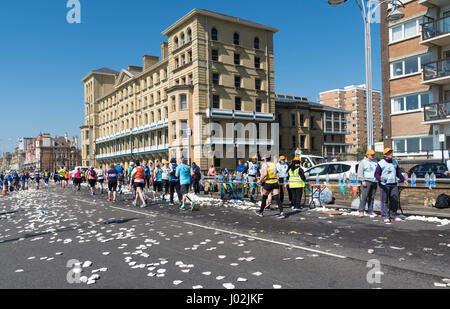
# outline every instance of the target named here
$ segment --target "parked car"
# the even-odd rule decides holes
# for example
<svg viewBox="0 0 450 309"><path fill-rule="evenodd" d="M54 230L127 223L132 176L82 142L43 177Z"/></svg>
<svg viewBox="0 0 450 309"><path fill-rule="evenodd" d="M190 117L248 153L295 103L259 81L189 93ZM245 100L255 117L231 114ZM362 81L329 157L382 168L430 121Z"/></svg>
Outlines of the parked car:
<svg viewBox="0 0 450 309"><path fill-rule="evenodd" d="M357 174L359 162L355 161L347 161L345 162L333 162L321 164L315 166L309 169L305 173L305 178L312 180L316 180L318 176L320 180L325 180L328 173L330 180L338 180L341 174L349 178L350 174Z"/></svg>
<svg viewBox="0 0 450 309"><path fill-rule="evenodd" d="M302 167L305 171L308 169L313 167L319 164L325 163L328 161L324 158L319 156L301 155L300 158L302 162L306 161L307 165L306 167Z"/></svg>
<svg viewBox="0 0 450 309"><path fill-rule="evenodd" d="M417 178L424 178L427 173L430 175L433 173L436 175L436 178L449 178L449 176L445 174L448 170L447 165L442 163L427 163L423 164L417 165L411 168L407 173L409 178L411 178L412 174L415 173Z"/></svg>

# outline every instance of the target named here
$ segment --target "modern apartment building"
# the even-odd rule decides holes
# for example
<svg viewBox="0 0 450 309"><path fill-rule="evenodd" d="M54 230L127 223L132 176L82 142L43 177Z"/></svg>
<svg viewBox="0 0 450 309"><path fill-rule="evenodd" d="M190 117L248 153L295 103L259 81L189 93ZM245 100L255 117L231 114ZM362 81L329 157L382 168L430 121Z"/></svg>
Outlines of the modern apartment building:
<svg viewBox="0 0 450 309"><path fill-rule="evenodd" d="M390 8L387 4L383 6L381 12L381 46L386 48L382 48L382 64L385 140L385 144L393 146L396 156L407 159L431 158L442 159L442 154L440 141L442 137L444 149L444 157L448 157L448 151L450 147L450 0L404 0L405 8L400 8L401 12L405 14L404 18L396 22L388 22L384 19Z"/></svg>
<svg viewBox="0 0 450 309"><path fill-rule="evenodd" d="M279 145L280 153L292 158L298 149L304 154L323 156L329 159L335 158L339 155L344 155L348 153L350 145L345 141L345 137L348 132L348 120L350 112L340 109L312 102L307 98L300 96L276 94L276 122L279 123Z"/></svg>
<svg viewBox="0 0 450 309"><path fill-rule="evenodd" d="M235 149L239 146L246 148L246 155L241 155L243 159L256 155L249 150L251 146L265 146L269 149L274 145L269 126L275 121L274 59L273 36L278 29L234 17L205 10L194 9L163 32L168 41L161 44L161 57L143 55L143 67L131 66L119 72L106 68L90 72L83 80L85 100L85 124L81 127L82 141L83 165L115 164L121 163L127 166L132 160L160 161L164 159L189 157L205 170L211 164L222 167L235 167L236 157L226 153L226 147ZM268 132L260 137L260 133L241 129L252 123L269 125Z"/></svg>
<svg viewBox="0 0 450 309"><path fill-rule="evenodd" d="M349 119L348 135L345 136L345 142L350 145L348 151L350 153L356 154L359 149L367 149L367 97L366 84L361 85L350 85L343 88L336 89L325 91L320 93L319 102L324 105L335 108L342 109L350 112ZM382 138L382 127L381 96L380 91L373 90L373 104L374 142L380 141Z"/></svg>

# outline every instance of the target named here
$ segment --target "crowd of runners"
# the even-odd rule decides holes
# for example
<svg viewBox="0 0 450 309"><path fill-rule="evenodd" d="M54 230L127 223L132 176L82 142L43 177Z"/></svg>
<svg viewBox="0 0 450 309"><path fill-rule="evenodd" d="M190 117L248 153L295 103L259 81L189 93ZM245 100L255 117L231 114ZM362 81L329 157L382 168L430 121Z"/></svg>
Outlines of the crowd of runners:
<svg viewBox="0 0 450 309"><path fill-rule="evenodd" d="M275 164L272 160L272 156L269 154L262 157L262 162L258 162L258 157L254 156L247 162L239 160L236 170L230 174L226 168L218 170L212 165L204 176L195 162L188 166L186 158L157 162L130 162L127 171L119 164L114 164L107 166L91 167L87 169L78 168L72 171L68 171L63 167L51 173L47 170L42 172L37 170L28 172L24 171L19 172L15 171L0 174L0 185L3 189L3 195L16 190L28 190L28 185L34 185L38 190L42 179L45 186L49 185L49 180L53 177L54 182L62 188L68 187L71 181L76 191L81 191L81 184L87 184L91 195L102 194L107 188L107 202L116 203L118 194L124 194L123 189L127 186L133 197L132 206L146 208L150 202L166 203L170 206L174 206L174 195L178 197L178 207L182 210L188 209L193 210L195 203L192 194L198 195L202 190L206 193L211 193L211 187L206 188L206 184L209 180L213 185L229 183L230 176L236 183L245 184L243 198L248 197L251 202L256 203L256 197L261 203L257 215L262 217L266 209L270 209L272 202L278 206L280 220L285 218L284 204L286 192L289 198L290 207L295 210L301 210L304 206L301 202L307 182L304 171L305 163L298 156L288 162L286 157L280 156ZM402 175L397 162L392 157L393 150L388 148L383 153L385 158L379 162L373 159L375 152L371 150L367 152L365 160L361 160L357 178L361 181L360 217L364 217L365 209L367 205L369 217L377 217L373 210L375 193L379 185L382 199L382 214L384 222L397 221L403 221L401 217L397 215L399 193L397 187L399 180L407 185L407 181Z"/></svg>

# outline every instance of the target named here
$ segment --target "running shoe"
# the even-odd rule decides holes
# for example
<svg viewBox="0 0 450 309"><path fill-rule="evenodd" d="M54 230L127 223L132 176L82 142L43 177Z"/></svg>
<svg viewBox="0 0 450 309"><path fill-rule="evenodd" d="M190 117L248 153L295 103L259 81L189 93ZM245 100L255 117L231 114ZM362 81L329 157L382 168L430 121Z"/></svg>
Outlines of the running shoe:
<svg viewBox="0 0 450 309"><path fill-rule="evenodd" d="M386 223L390 223L390 219L388 218L383 218L383 222Z"/></svg>
<svg viewBox="0 0 450 309"><path fill-rule="evenodd" d="M360 212L359 214L359 218L364 218L365 216L363 212Z"/></svg>
<svg viewBox="0 0 450 309"><path fill-rule="evenodd" d="M191 202L190 209L192 212L194 208L195 207L195 203L193 202Z"/></svg>
<svg viewBox="0 0 450 309"><path fill-rule="evenodd" d="M138 205L136 204L138 203L134 202L131 204L135 207Z"/></svg>
<svg viewBox="0 0 450 309"><path fill-rule="evenodd" d="M370 218L374 218L379 216L375 213L370 213L369 216Z"/></svg>
<svg viewBox="0 0 450 309"><path fill-rule="evenodd" d="M405 221L401 218L397 216L398 217L395 217L394 221L397 222L401 222Z"/></svg>
<svg viewBox="0 0 450 309"><path fill-rule="evenodd" d="M169 201L169 206L174 206L174 203L170 202Z"/></svg>
<svg viewBox="0 0 450 309"><path fill-rule="evenodd" d="M278 218L281 219L285 219L286 217L284 213L281 213Z"/></svg>
<svg viewBox="0 0 450 309"><path fill-rule="evenodd" d="M263 217L264 216L263 213L258 213L256 214L260 217Z"/></svg>
<svg viewBox="0 0 450 309"><path fill-rule="evenodd" d="M183 205L178 209L183 210L185 210L185 206Z"/></svg>

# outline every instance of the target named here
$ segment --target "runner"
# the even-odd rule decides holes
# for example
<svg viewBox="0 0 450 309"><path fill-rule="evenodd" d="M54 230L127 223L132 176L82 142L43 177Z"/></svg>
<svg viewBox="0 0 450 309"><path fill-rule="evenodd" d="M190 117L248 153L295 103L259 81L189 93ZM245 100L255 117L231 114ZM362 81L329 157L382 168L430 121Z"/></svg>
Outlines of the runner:
<svg viewBox="0 0 450 309"><path fill-rule="evenodd" d="M295 157L292 161L292 163L289 168L288 172L289 176L289 186L294 206L293 207L294 210L300 210L301 208L302 193L306 185L306 178L303 170L301 167L301 161L299 157Z"/></svg>
<svg viewBox="0 0 450 309"><path fill-rule="evenodd" d="M119 175L116 168L115 168L113 164L112 164L106 174L107 179L108 183L108 196L107 201L110 202L116 202L117 197L117 193L118 177ZM113 198L111 201L111 193L113 193Z"/></svg>
<svg viewBox="0 0 450 309"><path fill-rule="evenodd" d="M132 186L134 187L134 191L136 192L134 200L132 204L135 208L137 205L138 196L140 198L142 203L141 208L147 207L143 192L145 185L145 179L144 168L141 166L139 161L136 161L136 166L132 171L130 175L130 179L134 180L130 183L130 190L132 190Z"/></svg>
<svg viewBox="0 0 450 309"><path fill-rule="evenodd" d="M55 184L59 183L59 174L58 170L55 170L53 177L54 179Z"/></svg>
<svg viewBox="0 0 450 309"><path fill-rule="evenodd" d="M97 177L99 178L97 178L99 186L101 191L100 194L103 194L103 187L104 177L104 173L102 169L102 168L101 164L97 172Z"/></svg>
<svg viewBox="0 0 450 309"><path fill-rule="evenodd" d="M155 168L154 170L154 174L150 177L153 177L153 201L156 201L157 196L157 192L162 192L162 170L159 163L157 163Z"/></svg>
<svg viewBox="0 0 450 309"><path fill-rule="evenodd" d="M150 185L151 181L150 180L153 176L153 174L150 174L150 169L146 161L144 161L144 167L143 165L144 170L145 184L144 192L145 192L145 188L147 188L147 192L150 192Z"/></svg>
<svg viewBox="0 0 450 309"><path fill-rule="evenodd" d="M66 171L63 166L62 168L61 166L61 169L59 171L60 180L60 184L64 189L66 186L65 179L65 175Z"/></svg>
<svg viewBox="0 0 450 309"><path fill-rule="evenodd" d="M276 165L277 169L278 181L280 185L280 199L283 204L284 200L284 192L288 189L289 189L287 182L287 178L289 177L289 166L287 162L286 161L286 157L284 156L280 156L279 161Z"/></svg>
<svg viewBox="0 0 450 309"><path fill-rule="evenodd" d="M175 191L176 191L180 205L181 205L182 201L182 196L180 190L180 183L178 178L176 175L176 170L178 166L176 163L176 159L172 158L170 161L170 170L169 174L170 190L170 197L169 206L173 206L174 204L174 195Z"/></svg>
<svg viewBox="0 0 450 309"><path fill-rule="evenodd" d="M18 191L19 189L19 176L18 174L15 170L13 171L11 177L12 175L14 189Z"/></svg>
<svg viewBox="0 0 450 309"><path fill-rule="evenodd" d="M262 184L264 181L261 207L258 215L263 218L263 213L265 208L268 195L272 192L272 199L277 203L280 212L279 217L281 220L286 218L283 212L283 206L280 199L279 192L280 192L279 187L277 176L277 170L276 166L271 160L271 154L266 154L263 158L264 162L262 166L260 179L259 180L259 184Z"/></svg>
<svg viewBox="0 0 450 309"><path fill-rule="evenodd" d="M132 192L132 199L134 200L136 197L136 191L134 185L134 179L132 179L131 174L134 168L135 168L135 164L134 162L130 162L130 166L127 171L127 176L128 184L130 185L130 189ZM145 180L144 178L144 180L145 183ZM145 177L145 175L143 176Z"/></svg>
<svg viewBox="0 0 450 309"><path fill-rule="evenodd" d="M93 166L92 165L90 169L87 173L87 177L88 181L90 187L91 195L95 195L95 188L97 180L97 174Z"/></svg>
<svg viewBox="0 0 450 309"><path fill-rule="evenodd" d="M122 186L125 180L124 171L123 167L122 167L119 162L115 168L118 175L118 190L119 194L122 194Z"/></svg>
<svg viewBox="0 0 450 309"><path fill-rule="evenodd" d="M180 208L181 210L185 210L185 205L186 199L190 200L187 194L189 193L189 189L191 182L191 167L187 165L186 164L187 159L183 158L179 161L180 165L178 165L176 169L175 176L179 178L180 184L180 189L182 197L182 204ZM195 205L193 201L191 201L190 210L192 211Z"/></svg>
<svg viewBox="0 0 450 309"><path fill-rule="evenodd" d="M149 181L149 187L150 189L153 185L153 179L152 175L154 175L155 166L154 168L153 163L154 162L150 162L149 165L150 180Z"/></svg>
<svg viewBox="0 0 450 309"><path fill-rule="evenodd" d="M43 172L43 176L44 182L46 187L48 187L49 184L50 174L48 171L49 170L45 170L44 174Z"/></svg>
<svg viewBox="0 0 450 309"><path fill-rule="evenodd" d="M362 193L359 208L359 217L363 219L366 205L367 203L368 207L368 215L373 218L378 216L373 212L374 201L377 188L377 180L375 177L375 171L377 167L378 163L374 157L376 153L372 150L368 150L366 153L366 157L359 163L358 172L358 179L362 184L361 189Z"/></svg>
<svg viewBox="0 0 450 309"><path fill-rule="evenodd" d="M253 157L252 157L251 161L247 162L247 169L242 173L247 173L248 176L247 176L249 184L249 189L250 201L254 203L255 201L255 197L257 178L257 177L259 173L260 165L257 161L259 157L255 156Z"/></svg>
<svg viewBox="0 0 450 309"><path fill-rule="evenodd" d="M68 186L69 182L69 172L70 171L66 170L64 176L65 186Z"/></svg>
<svg viewBox="0 0 450 309"><path fill-rule="evenodd" d="M36 183L36 190L39 190L40 180L41 176L39 171L37 170L35 170L34 175L34 179Z"/></svg>
<svg viewBox="0 0 450 309"><path fill-rule="evenodd" d="M80 191L81 187L82 177L82 173L80 168L77 168L77 169L74 174L74 184L76 188L77 191Z"/></svg>
<svg viewBox="0 0 450 309"><path fill-rule="evenodd" d="M24 171L22 169L22 171L19 177L21 184L21 189L22 191L26 190L26 175Z"/></svg>
<svg viewBox="0 0 450 309"><path fill-rule="evenodd" d="M404 219L397 214L399 201L398 178L408 187L408 181L403 177L397 161L393 157L393 150L390 148L386 148L383 153L384 157L378 164L375 171L375 177L379 182L381 193L381 202L382 200L381 212L384 223L390 223L391 221L400 222Z"/></svg>
<svg viewBox="0 0 450 309"><path fill-rule="evenodd" d="M169 186L170 188L169 179L169 171L170 173L169 162L165 160L163 162L164 165L161 167L162 173L162 182L164 190L164 195L163 193L162 201L165 202L166 195L169 193Z"/></svg>

